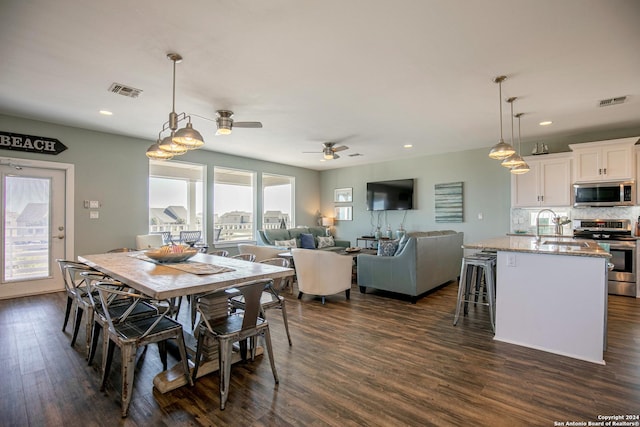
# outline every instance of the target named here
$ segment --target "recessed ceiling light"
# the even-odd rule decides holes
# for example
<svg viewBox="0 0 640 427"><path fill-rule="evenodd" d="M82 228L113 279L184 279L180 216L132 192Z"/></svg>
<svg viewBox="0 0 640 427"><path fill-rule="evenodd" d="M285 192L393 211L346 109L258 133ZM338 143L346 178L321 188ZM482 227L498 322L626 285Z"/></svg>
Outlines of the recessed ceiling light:
<svg viewBox="0 0 640 427"><path fill-rule="evenodd" d="M323 159L318 160L321 162L325 162L327 160L323 158Z"/></svg>
<svg viewBox="0 0 640 427"><path fill-rule="evenodd" d="M550 121L543 121L538 124L541 126L547 126L552 124L554 122Z"/></svg>
<svg viewBox="0 0 640 427"><path fill-rule="evenodd" d="M402 146L404 147L403 148L409 149L407 148L411 148L414 146L411 144L406 144Z"/></svg>
<svg viewBox="0 0 640 427"><path fill-rule="evenodd" d="M101 115L110 116L114 114L110 111L106 110L101 110L99 112Z"/></svg>

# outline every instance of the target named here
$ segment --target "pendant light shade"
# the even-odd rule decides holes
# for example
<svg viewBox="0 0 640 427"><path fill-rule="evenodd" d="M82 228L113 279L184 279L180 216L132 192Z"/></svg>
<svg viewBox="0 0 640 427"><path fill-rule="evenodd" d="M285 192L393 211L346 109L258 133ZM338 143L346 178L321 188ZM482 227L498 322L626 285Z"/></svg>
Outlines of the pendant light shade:
<svg viewBox="0 0 640 427"><path fill-rule="evenodd" d="M502 103L501 84L506 78L506 76L499 76L494 79L494 83L498 83L499 87L499 99L500 121L500 138L498 143L491 148L489 155L490 158L498 160L503 160L515 153L515 149L509 144L504 142L503 138L502 129Z"/></svg>
<svg viewBox="0 0 640 427"><path fill-rule="evenodd" d="M176 144L173 140L175 133L172 131L170 136L165 137L159 144L159 148L162 150L172 154L173 155L180 155L185 153L188 151L186 147L180 144Z"/></svg>
<svg viewBox="0 0 640 427"><path fill-rule="evenodd" d="M524 164L511 168L510 172L515 175L519 175L524 174L530 171L530 169L527 163L525 162Z"/></svg>
<svg viewBox="0 0 640 427"><path fill-rule="evenodd" d="M508 168L512 168L521 165L525 162L517 152L514 152L513 154L506 158L501 162L501 165ZM511 119L511 140L512 146L515 145L514 131L513 120L514 115L513 114L513 103L518 97L511 97L506 100L510 105L511 115L510 113Z"/></svg>
<svg viewBox="0 0 640 427"><path fill-rule="evenodd" d="M202 136L197 130L193 129L191 122L189 121L185 128L177 130L173 138L173 142L179 145L185 146L188 149L195 149L200 147L204 145L204 141Z"/></svg>
<svg viewBox="0 0 640 427"><path fill-rule="evenodd" d="M148 148L146 152L146 156L150 159L157 160L169 160L173 158L173 154L169 152L160 149L159 142L160 144L160 139L154 144L153 144Z"/></svg>
<svg viewBox="0 0 640 427"><path fill-rule="evenodd" d="M524 174L530 171L530 168L526 161L520 157L522 163L515 166L510 169L510 173L517 175ZM521 152L521 125L520 118L525 113L519 113L514 116L518 118L518 151Z"/></svg>

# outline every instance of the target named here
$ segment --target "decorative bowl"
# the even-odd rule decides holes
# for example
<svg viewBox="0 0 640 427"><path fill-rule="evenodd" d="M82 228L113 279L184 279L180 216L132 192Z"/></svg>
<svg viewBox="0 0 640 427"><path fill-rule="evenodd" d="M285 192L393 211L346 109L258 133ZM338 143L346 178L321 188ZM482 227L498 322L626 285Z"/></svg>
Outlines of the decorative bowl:
<svg viewBox="0 0 640 427"><path fill-rule="evenodd" d="M164 246L158 249L153 249L145 251L145 255L155 261L161 263L176 263L188 260L199 252L197 249L176 245L172 246Z"/></svg>
<svg viewBox="0 0 640 427"><path fill-rule="evenodd" d="M350 247L345 249L345 252L349 253L353 252L357 252L361 250L361 248L359 247Z"/></svg>

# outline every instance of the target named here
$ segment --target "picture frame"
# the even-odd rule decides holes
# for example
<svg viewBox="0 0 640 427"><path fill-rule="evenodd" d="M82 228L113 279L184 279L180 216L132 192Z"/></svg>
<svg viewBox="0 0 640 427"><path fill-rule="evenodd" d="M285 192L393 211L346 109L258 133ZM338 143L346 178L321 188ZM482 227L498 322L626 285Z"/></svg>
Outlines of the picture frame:
<svg viewBox="0 0 640 427"><path fill-rule="evenodd" d="M334 202L339 203L349 203L353 202L353 199L352 188L339 188L334 190Z"/></svg>
<svg viewBox="0 0 640 427"><path fill-rule="evenodd" d="M336 206L334 209L334 217L336 221L352 221L352 206Z"/></svg>
<svg viewBox="0 0 640 427"><path fill-rule="evenodd" d="M454 182L452 183L437 184L434 186L435 194L435 223L459 223L463 222L464 205L463 202L463 182Z"/></svg>

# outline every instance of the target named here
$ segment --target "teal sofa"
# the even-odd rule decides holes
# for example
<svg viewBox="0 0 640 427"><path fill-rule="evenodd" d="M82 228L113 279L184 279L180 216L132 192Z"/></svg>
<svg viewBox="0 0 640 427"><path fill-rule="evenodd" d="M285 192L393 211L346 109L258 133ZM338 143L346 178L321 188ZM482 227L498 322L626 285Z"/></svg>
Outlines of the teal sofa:
<svg viewBox="0 0 640 427"><path fill-rule="evenodd" d="M303 234L313 234L316 248L317 248L317 237L319 236L326 237L326 229L323 227L311 227L301 226L288 229L278 229L258 230L257 237L257 244L260 246L276 246L274 241L280 241L296 239L297 247L301 248L300 236ZM350 247L350 241L344 240L338 240L334 238L334 246L322 248L321 250L326 250L339 251L344 249Z"/></svg>
<svg viewBox="0 0 640 427"><path fill-rule="evenodd" d="M358 285L361 293L365 293L367 288L387 291L410 296L413 303L424 293L450 281L455 281L459 277L463 253L463 233L450 230L443 231L417 232L406 234L406 241L393 256L382 256L366 254L359 254L357 258L357 273Z"/></svg>

